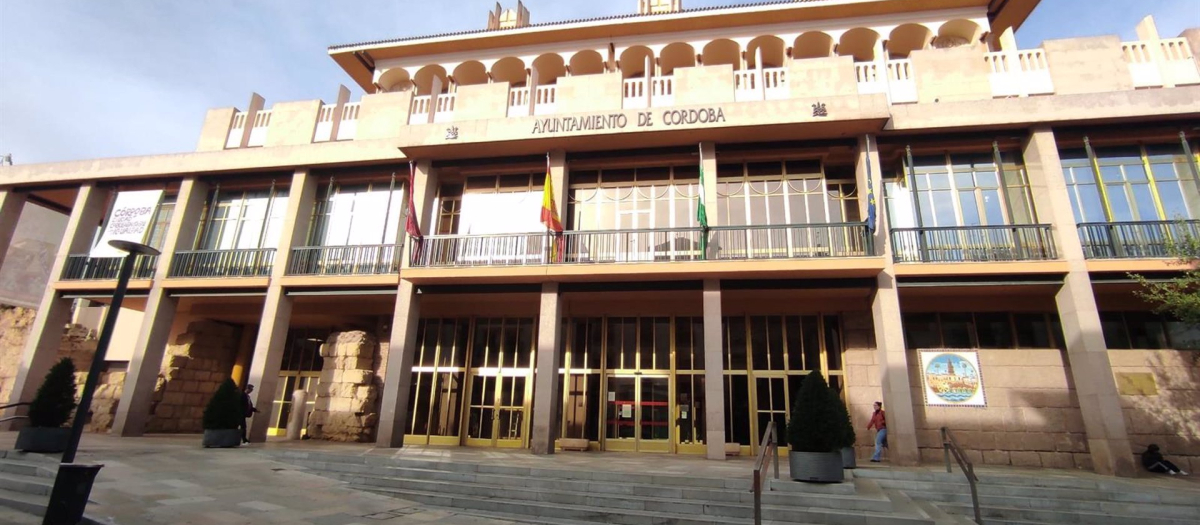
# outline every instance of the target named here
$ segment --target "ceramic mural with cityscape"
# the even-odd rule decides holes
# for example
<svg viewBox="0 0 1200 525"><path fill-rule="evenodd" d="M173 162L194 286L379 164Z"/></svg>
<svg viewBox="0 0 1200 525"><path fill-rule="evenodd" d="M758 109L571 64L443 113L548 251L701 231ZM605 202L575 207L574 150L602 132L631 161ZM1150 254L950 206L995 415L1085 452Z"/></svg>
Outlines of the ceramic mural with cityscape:
<svg viewBox="0 0 1200 525"><path fill-rule="evenodd" d="M922 378L924 385L926 406L987 406L977 353L972 351L938 350L921 350Z"/></svg>

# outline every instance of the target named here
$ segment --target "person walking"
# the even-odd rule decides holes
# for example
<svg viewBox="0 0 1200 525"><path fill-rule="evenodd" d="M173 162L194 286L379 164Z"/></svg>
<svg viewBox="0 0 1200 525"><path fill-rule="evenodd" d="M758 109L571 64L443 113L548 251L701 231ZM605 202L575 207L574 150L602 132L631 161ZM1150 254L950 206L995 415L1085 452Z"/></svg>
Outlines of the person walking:
<svg viewBox="0 0 1200 525"><path fill-rule="evenodd" d="M1165 459L1161 452L1158 444L1150 444L1141 456L1143 465L1148 471L1156 473L1167 473L1171 475L1183 475L1187 477L1188 473L1180 469L1171 462Z"/></svg>
<svg viewBox="0 0 1200 525"><path fill-rule="evenodd" d="M242 431L242 443L250 443L247 436L248 424L248 419L258 412L257 408L254 407L250 394L254 391L254 385L247 384L242 394L242 404L244 417L239 429Z"/></svg>
<svg viewBox="0 0 1200 525"><path fill-rule="evenodd" d="M873 462L880 462L883 449L887 447L887 429L885 413L882 407L882 403L878 401L874 403L874 411L867 428L869 430L874 429L878 430L875 437L875 446L874 453L870 461Z"/></svg>

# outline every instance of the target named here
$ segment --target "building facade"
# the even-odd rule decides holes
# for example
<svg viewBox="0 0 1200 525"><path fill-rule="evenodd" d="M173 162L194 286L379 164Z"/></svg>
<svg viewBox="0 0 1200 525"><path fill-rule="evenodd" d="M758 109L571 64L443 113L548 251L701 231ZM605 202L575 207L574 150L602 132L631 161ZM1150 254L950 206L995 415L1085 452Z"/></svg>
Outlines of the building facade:
<svg viewBox="0 0 1200 525"><path fill-rule="evenodd" d="M941 458L940 427L953 428L978 463L1071 468L1132 476L1135 452L1150 441L1200 469L1199 380L1193 331L1138 300L1130 272L1161 280L1180 273L1167 251L1171 241L1195 233L1200 206L1200 28L1162 39L1150 18L1141 21L1136 42L1109 36L1046 41L1037 49L1018 50L1013 35L1037 1L879 0L792 2L687 10L677 1L641 0L636 15L532 25L528 8L495 9L482 31L335 46L329 54L367 94L355 103L343 87L333 103L313 100L210 110L195 153L0 167L0 233L11 233L26 201L68 213L67 228L16 375L11 400L28 399L53 360L74 300L108 302L118 260L88 254L122 194L158 191L145 240L164 255L138 260L118 352L112 433L197 431L203 403L225 376L257 385L252 441L282 432L297 388L309 392L309 436L385 445L446 445L528 448L538 454L565 448L707 455L752 454L769 422L785 423L792 396L807 373L821 372L849 403L863 455L872 441L865 427L876 399L888 409L890 460L903 465ZM547 202L559 212L563 232L548 228L541 212Z"/></svg>

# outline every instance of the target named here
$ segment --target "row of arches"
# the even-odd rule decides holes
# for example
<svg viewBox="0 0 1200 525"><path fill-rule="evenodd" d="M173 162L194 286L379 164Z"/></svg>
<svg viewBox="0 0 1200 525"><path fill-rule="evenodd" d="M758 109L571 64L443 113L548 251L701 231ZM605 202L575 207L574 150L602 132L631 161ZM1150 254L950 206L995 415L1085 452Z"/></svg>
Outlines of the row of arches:
<svg viewBox="0 0 1200 525"><path fill-rule="evenodd" d="M517 87L526 85L534 73L540 85L554 84L560 77L619 72L624 79L646 76L648 67L652 75L672 75L675 69L700 65L731 65L734 70L784 67L789 59L804 59L851 55L855 61L866 62L887 58L905 58L914 50L976 45L986 37L983 27L971 20L957 19L932 27L926 24L909 23L893 27L885 36L872 28L859 27L833 34L822 31L808 31L788 40L774 35L764 35L749 39L716 39L704 42L675 42L659 46L634 45L622 48L611 46L606 50L585 49L574 53L546 53L529 60L511 56L489 61L470 60L455 64L433 64L418 68L397 67L385 70L376 81L379 91L405 91L415 88L418 95L429 95L438 84L443 92L452 91L457 86L505 82Z"/></svg>

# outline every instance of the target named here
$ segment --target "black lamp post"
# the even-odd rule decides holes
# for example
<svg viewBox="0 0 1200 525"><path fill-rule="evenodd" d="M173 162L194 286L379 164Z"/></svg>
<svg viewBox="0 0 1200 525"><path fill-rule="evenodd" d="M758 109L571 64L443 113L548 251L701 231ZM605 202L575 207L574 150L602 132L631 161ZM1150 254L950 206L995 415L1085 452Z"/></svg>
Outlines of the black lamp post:
<svg viewBox="0 0 1200 525"><path fill-rule="evenodd" d="M103 465L97 464L74 464L75 458L85 422L104 363L105 354L110 343L120 309L138 256L159 255L159 251L147 245L123 240L111 240L108 245L126 252L120 267L116 287L104 319L96 349L85 383L80 402L76 410L67 447L64 452L42 525L76 525L81 521L95 476Z"/></svg>

